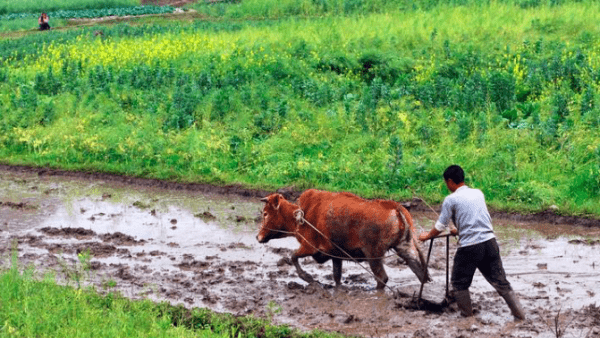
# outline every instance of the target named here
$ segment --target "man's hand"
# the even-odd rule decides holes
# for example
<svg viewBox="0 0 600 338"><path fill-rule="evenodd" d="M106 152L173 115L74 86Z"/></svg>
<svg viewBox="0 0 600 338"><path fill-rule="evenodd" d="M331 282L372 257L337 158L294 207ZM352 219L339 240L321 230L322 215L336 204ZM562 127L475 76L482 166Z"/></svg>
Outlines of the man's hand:
<svg viewBox="0 0 600 338"><path fill-rule="evenodd" d="M418 239L421 241L425 241L429 239L429 232L423 232L419 235Z"/></svg>
<svg viewBox="0 0 600 338"><path fill-rule="evenodd" d="M454 236L457 236L458 234L458 229L456 227L452 227L450 231L450 234Z"/></svg>

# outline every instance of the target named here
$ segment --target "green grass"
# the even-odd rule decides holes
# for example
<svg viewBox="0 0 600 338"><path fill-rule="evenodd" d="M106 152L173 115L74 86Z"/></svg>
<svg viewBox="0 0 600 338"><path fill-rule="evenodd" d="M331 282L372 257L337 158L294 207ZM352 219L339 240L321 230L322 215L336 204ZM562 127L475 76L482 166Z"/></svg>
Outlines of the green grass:
<svg viewBox="0 0 600 338"><path fill-rule="evenodd" d="M584 3L593 6L598 4L597 0L564 1L560 0L498 0L494 1L468 0L247 0L243 1L225 1L214 3L199 1L185 6L209 16L232 19L249 18L281 18L286 17L345 16L357 14L362 15L370 13L388 13L397 11L410 12L443 12L449 7L457 8L461 7L472 10L483 9L487 8L491 5L523 9L556 8L560 6L574 2ZM481 17L482 22L487 18Z"/></svg>
<svg viewBox="0 0 600 338"><path fill-rule="evenodd" d="M49 12L66 9L74 10L85 9L97 9L117 7L123 7L136 6L140 5L140 0L106 0L102 1L90 0L47 0L43 1L31 0L5 0L0 3L0 15L11 13L32 12Z"/></svg>
<svg viewBox="0 0 600 338"><path fill-rule="evenodd" d="M210 329L189 330L183 326L173 326L173 318L164 311L165 305L158 305L148 301L131 301L111 292L106 295L100 295L90 289L78 289L57 285L54 281L52 275L48 275L44 280L39 281L34 278L34 271L30 269L21 274L15 266L9 270L0 273L0 320L0 335L7 337L116 337L146 337L153 336L176 337L218 337L227 335L214 334Z"/></svg>
<svg viewBox="0 0 600 338"><path fill-rule="evenodd" d="M15 32L21 32L30 34L34 32L39 31L39 26L37 18L22 18L24 19L4 20L0 20L0 33ZM68 24L67 20L54 18L50 22L51 28L54 29L67 26Z"/></svg>
<svg viewBox="0 0 600 338"><path fill-rule="evenodd" d="M408 10L368 11L339 15L333 12L320 17L267 20L237 20L221 19L214 22L166 22L104 27L102 37L91 34L97 28L30 36L21 39L0 41L0 103L0 157L4 163L54 166L73 170L92 170L190 182L239 183L252 187L271 189L289 185L351 191L361 195L408 199L416 195L436 204L447 194L440 175L447 166L456 162L466 168L468 184L483 190L492 208L532 213L556 204L562 214L600 216L600 110L598 103L600 29L592 23L600 20L600 12L593 1L525 6L508 2L460 6L444 4ZM234 10L245 4L223 4Z"/></svg>
<svg viewBox="0 0 600 338"><path fill-rule="evenodd" d="M156 303L149 300L130 300L111 289L116 283L106 283L107 290L100 294L92 287L76 288L57 284L53 274L47 274L41 279L33 268L22 270L18 264L14 253L11 267L0 272L0 336L5 337L211 337L312 337L339 337L339 335L316 331L301 333L286 326L273 326L267 320L250 317L236 317L232 315L214 313L207 309L187 309L182 306L172 306L166 302Z"/></svg>

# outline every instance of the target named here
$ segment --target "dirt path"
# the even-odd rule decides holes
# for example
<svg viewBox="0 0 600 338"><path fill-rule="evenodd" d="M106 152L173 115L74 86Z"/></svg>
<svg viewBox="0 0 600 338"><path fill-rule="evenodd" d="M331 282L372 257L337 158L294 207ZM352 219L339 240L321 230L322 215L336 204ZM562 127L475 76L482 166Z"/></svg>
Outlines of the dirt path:
<svg viewBox="0 0 600 338"><path fill-rule="evenodd" d="M567 224L551 218L549 222L528 221L507 215L493 219L509 280L520 297L529 319L520 323L514 323L506 306L480 274L476 274L471 291L477 315L471 319L462 319L452 307L440 313L414 310L406 307L410 302L409 298L395 297L390 291L378 295L374 290L375 282L367 272L352 262L343 264L343 289L333 291L331 263L319 265L307 258L301 262L308 272L326 285L325 289L308 285L297 277L288 257L298 245L294 239L274 240L263 246L255 241L262 206L258 198L268 192L245 190L238 186L216 187L198 184L190 185L99 174L78 173L0 166L0 253L3 265L7 264L11 243L16 243L20 262L35 264L40 271L51 270L69 274L100 287L114 284L124 295L134 298L145 297L193 307L204 307L240 315L251 314L273 318L276 323L287 323L301 329L320 329L375 337L555 337L554 322L560 310L559 327L567 332L568 337L600 337L600 264L600 227ZM419 281L398 258L391 257L386 260L386 270L390 278L388 285L404 294L418 292ZM437 240L434 247L429 269L435 281L426 285L425 294L431 297L443 297L445 286L445 242ZM435 215L420 208L411 211L418 227L430 228ZM91 251L91 271L81 271L76 254ZM282 191L293 198L297 193L289 189ZM456 242L451 240L451 256Z"/></svg>
<svg viewBox="0 0 600 338"><path fill-rule="evenodd" d="M187 4L199 2L213 3L222 2L232 2L234 1L224 0L170 0L142 0L141 3L143 5L148 5L165 6L167 5L175 7L181 7Z"/></svg>

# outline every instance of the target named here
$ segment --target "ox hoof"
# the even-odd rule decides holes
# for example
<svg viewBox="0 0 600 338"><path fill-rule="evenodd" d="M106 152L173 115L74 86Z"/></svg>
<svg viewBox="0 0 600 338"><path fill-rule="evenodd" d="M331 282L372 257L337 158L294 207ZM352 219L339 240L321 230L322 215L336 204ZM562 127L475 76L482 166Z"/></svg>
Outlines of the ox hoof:
<svg viewBox="0 0 600 338"><path fill-rule="evenodd" d="M339 286L341 287L338 287L334 288L333 293L334 296L348 295L348 290L346 288Z"/></svg>
<svg viewBox="0 0 600 338"><path fill-rule="evenodd" d="M311 276L307 274L302 274L298 276L306 282L310 284L316 283L315 279Z"/></svg>

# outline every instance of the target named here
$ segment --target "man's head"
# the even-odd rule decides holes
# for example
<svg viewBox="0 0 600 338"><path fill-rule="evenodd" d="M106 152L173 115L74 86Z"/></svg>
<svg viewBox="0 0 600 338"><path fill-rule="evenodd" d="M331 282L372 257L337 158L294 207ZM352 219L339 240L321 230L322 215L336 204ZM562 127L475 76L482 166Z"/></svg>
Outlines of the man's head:
<svg viewBox="0 0 600 338"><path fill-rule="evenodd" d="M443 175L444 179L449 190L453 192L458 188L464 184L464 171L460 166L456 165L450 165L445 171Z"/></svg>

